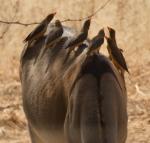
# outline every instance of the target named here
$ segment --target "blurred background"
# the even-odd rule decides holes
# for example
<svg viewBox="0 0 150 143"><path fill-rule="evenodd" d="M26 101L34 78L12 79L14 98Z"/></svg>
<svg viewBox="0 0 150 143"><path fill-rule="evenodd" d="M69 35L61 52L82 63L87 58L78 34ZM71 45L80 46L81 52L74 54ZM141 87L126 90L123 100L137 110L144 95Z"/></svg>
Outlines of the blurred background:
<svg viewBox="0 0 150 143"><path fill-rule="evenodd" d="M125 76L127 85L128 99L128 113L129 117L128 128L128 134L127 143L150 143L150 15L150 0L110 0L110 2L93 17L89 33L89 37L93 37L100 29L106 26L111 26L116 30L118 46L123 49L123 53L125 57L130 71L130 76L126 72ZM23 42L22 42L27 35L36 25L23 26L21 25L4 24L0 22L0 143L29 143L30 141L27 129L27 126L22 107L20 82L18 73L19 69L19 60L20 54L24 46ZM39 22L50 13L56 11L57 13L55 19L63 20L68 18L73 19L77 19L85 17L91 14L104 4L108 0L35 0L0 0L0 21L17 21L25 23ZM65 25L76 28L78 31L81 28L83 21L72 21L63 23ZM106 48L106 42L102 48L102 52L107 55Z"/></svg>

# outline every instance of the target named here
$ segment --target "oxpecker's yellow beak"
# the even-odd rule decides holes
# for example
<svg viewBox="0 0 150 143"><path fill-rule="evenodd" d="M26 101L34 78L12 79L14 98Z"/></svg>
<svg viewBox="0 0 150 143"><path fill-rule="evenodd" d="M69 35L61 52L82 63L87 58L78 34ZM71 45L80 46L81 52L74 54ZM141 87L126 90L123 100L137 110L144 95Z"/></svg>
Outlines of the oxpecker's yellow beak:
<svg viewBox="0 0 150 143"><path fill-rule="evenodd" d="M106 36L103 36L107 39L111 38L110 37L109 27L104 27L104 35Z"/></svg>

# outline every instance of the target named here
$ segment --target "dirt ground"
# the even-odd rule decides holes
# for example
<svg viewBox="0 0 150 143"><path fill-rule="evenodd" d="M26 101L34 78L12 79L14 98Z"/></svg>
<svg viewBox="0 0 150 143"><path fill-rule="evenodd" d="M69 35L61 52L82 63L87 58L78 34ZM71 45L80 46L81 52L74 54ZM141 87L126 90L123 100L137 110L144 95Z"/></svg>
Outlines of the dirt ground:
<svg viewBox="0 0 150 143"><path fill-rule="evenodd" d="M127 143L150 143L150 45L150 20L149 16L150 10L150 0L112 0L109 4L94 17L93 17L89 35L91 37L96 34L99 29L108 25L116 29L117 35L117 40L119 47L123 49L128 65L130 72L129 76L126 72L125 76L128 94L128 134ZM33 29L35 25L31 26L12 25L8 25L0 23L0 88L0 143L30 143L30 140L25 117L22 107L21 88L18 71L19 67L19 59L20 53L23 47L23 40L28 33ZM70 0L69 2L66 0L61 1L57 0L56 1L48 0L25 0L27 1L12 0L8 1L0 0L0 3L4 3L0 7L0 20L11 21L20 21L26 23L39 21L50 12L57 10L58 15L55 17L61 19L61 20L69 18L76 18L84 17L95 11L99 6L106 2L102 0L101 3L97 0ZM69 22L64 24L74 27L79 30L82 22ZM106 55L106 42L103 47L102 52Z"/></svg>

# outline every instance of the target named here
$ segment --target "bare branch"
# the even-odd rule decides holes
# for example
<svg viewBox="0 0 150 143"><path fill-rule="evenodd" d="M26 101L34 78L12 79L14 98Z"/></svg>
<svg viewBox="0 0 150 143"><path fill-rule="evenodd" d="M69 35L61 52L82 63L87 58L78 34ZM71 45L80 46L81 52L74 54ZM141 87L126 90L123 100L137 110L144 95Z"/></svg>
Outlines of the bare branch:
<svg viewBox="0 0 150 143"><path fill-rule="evenodd" d="M84 17L85 18L75 19L67 19L60 22L74 21L81 21L86 19L91 18L94 16L107 6L107 4L112 0L108 0L94 12L88 16Z"/></svg>
<svg viewBox="0 0 150 143"><path fill-rule="evenodd" d="M17 12L18 14L19 8L19 1L16 1L14 8L15 8L15 13L12 19L13 21L15 19ZM8 25L2 33L2 36L1 34L0 39L4 39L3 38L8 31L9 31L10 25ZM2 22L1 21L1 23L2 23Z"/></svg>
<svg viewBox="0 0 150 143"><path fill-rule="evenodd" d="M17 25L27 26L32 25L39 24L39 22L28 23L24 23L17 21L14 22L10 21L12 22L4 21L0 20L0 23L11 25L14 25L12 24Z"/></svg>
<svg viewBox="0 0 150 143"><path fill-rule="evenodd" d="M112 0L107 0L103 5L99 7L96 11L88 16L84 17L85 18L73 19L68 18L70 19L66 19L60 22L74 21L80 21L90 18L94 16L99 12L106 7L106 5ZM33 25L41 23L39 22L25 23L18 21L13 21L15 22L11 21L6 21L0 20L0 23L11 25L15 24L14 25L28 26Z"/></svg>

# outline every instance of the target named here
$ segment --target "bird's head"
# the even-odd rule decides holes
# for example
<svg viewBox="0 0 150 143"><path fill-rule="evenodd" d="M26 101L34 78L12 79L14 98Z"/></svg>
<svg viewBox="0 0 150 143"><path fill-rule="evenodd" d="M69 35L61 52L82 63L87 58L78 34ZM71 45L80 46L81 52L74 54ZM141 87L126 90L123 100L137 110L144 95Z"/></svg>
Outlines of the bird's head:
<svg viewBox="0 0 150 143"><path fill-rule="evenodd" d="M115 38L115 30L113 28L109 27L108 28L110 35L110 36L112 39Z"/></svg>
<svg viewBox="0 0 150 143"><path fill-rule="evenodd" d="M90 27L91 19L90 18L88 19L84 22L82 30L83 32L87 32L88 31Z"/></svg>
<svg viewBox="0 0 150 143"><path fill-rule="evenodd" d="M61 20L56 20L55 22L55 26L58 27L62 25L60 21Z"/></svg>
<svg viewBox="0 0 150 143"><path fill-rule="evenodd" d="M111 39L115 39L115 30L114 29L110 27L106 27L104 30L106 40Z"/></svg>
<svg viewBox="0 0 150 143"><path fill-rule="evenodd" d="M56 14L56 12L50 14L46 17L47 21L51 21Z"/></svg>
<svg viewBox="0 0 150 143"><path fill-rule="evenodd" d="M107 42L109 46L112 40L111 39L110 32L108 27L105 27L104 30L104 36L107 41Z"/></svg>
<svg viewBox="0 0 150 143"><path fill-rule="evenodd" d="M99 32L98 34L100 38L104 38L105 34L104 32L104 28L102 28Z"/></svg>

